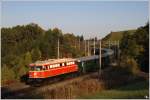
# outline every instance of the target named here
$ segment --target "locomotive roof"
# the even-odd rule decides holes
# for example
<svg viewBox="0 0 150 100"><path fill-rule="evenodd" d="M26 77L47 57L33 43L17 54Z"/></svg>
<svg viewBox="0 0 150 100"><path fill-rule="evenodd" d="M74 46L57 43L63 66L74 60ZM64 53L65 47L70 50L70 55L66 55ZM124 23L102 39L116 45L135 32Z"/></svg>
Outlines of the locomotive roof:
<svg viewBox="0 0 150 100"><path fill-rule="evenodd" d="M75 61L77 59L69 58L65 58L61 59L50 59L42 61L36 61L35 63L31 63L30 66L40 66L50 64L54 64L66 62Z"/></svg>

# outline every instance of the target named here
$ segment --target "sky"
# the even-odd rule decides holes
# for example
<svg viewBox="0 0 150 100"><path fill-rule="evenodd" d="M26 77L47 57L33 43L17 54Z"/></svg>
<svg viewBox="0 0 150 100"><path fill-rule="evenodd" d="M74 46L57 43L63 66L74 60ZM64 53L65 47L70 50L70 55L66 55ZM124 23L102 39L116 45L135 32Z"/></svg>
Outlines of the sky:
<svg viewBox="0 0 150 100"><path fill-rule="evenodd" d="M66 1L17 1L3 1L2 4L2 17L1 15L2 23L2 27L10 27L18 25L25 25L31 23L35 23L37 24L44 29L47 30L51 28L52 29L56 27L62 30L63 33L73 33L76 35L83 35L86 39L96 37L101 38L105 36L111 32L112 31L119 31L131 29L135 29L141 26L143 26L147 23L149 19L148 8L148 1L76 1L72 2Z"/></svg>

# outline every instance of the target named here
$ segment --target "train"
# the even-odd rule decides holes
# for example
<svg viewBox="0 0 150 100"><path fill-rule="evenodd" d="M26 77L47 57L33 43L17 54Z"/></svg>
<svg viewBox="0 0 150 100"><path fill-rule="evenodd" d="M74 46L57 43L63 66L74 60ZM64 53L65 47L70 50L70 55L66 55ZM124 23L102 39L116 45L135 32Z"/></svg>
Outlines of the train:
<svg viewBox="0 0 150 100"><path fill-rule="evenodd" d="M40 82L45 79L52 77L58 76L64 74L72 73L77 72L79 71L79 67L77 63L76 59L70 58L64 58L60 59L50 59L42 61L37 61L34 63L29 64L29 81L32 82Z"/></svg>
<svg viewBox="0 0 150 100"><path fill-rule="evenodd" d="M78 61L78 59L74 58L63 58L59 59L49 59L41 61L42 60L38 61L37 61L33 63L29 64L29 69L28 73L25 77L24 79L24 75L21 79L26 81L27 79L27 83L31 84L35 83L39 83L43 81L44 80L48 80L50 78L58 76L58 77L62 75L65 75L73 73L80 74L84 74L86 72L91 72L98 71L99 67L99 59L93 59L88 61L84 61L84 67L82 62ZM108 65L111 61L112 58L110 57L113 55L109 56L111 55L104 57L102 59L103 64L102 62L102 70L104 65L106 67L110 66ZM102 52L104 53L103 49ZM95 54L98 55L100 54Z"/></svg>

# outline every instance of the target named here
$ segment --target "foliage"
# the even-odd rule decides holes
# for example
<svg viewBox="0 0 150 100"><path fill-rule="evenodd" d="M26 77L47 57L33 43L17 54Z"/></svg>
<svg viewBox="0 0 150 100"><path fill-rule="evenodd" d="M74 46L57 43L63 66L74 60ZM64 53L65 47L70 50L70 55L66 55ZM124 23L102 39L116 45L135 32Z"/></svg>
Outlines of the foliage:
<svg viewBox="0 0 150 100"><path fill-rule="evenodd" d="M80 48L75 47L75 45L79 45L78 41L79 37L81 41L80 43L83 48L82 43L84 39L83 36L76 36L71 33L63 34L61 30L57 28L51 29L46 30L48 31L43 30L41 27L34 23L29 23L31 24L19 26L21 25L19 25L11 28L2 28L1 31L1 44L2 57L1 55L2 63L2 73L4 73L8 74L9 73L9 69L8 71L5 71L6 68L11 68L10 72L11 70L14 74L15 72L15 78L17 78L17 79L23 74L27 72L29 63L33 62L37 60L42 60L54 58L57 58L57 44L58 38L60 41L60 56L61 58L66 57L78 57L82 55L84 50L82 49L84 48L78 49ZM2 74L2 79L3 78L9 79L13 78L9 75L6 76L8 77L3 76L5 74ZM77 53L80 52L81 50L81 53Z"/></svg>
<svg viewBox="0 0 150 100"><path fill-rule="evenodd" d="M39 49L37 48L33 49L32 49L31 53L32 57L32 60L35 61L40 59L41 57L41 53Z"/></svg>
<svg viewBox="0 0 150 100"><path fill-rule="evenodd" d="M110 34L109 34L102 39L104 41L114 41L121 40L122 39L125 32L128 32L130 34L135 34L133 33L137 30L128 30L126 31L122 31L114 32L110 32Z"/></svg>
<svg viewBox="0 0 150 100"><path fill-rule="evenodd" d="M25 54L24 61L25 65L27 65L32 62L32 56L30 52L28 52Z"/></svg>
<svg viewBox="0 0 150 100"><path fill-rule="evenodd" d="M120 47L121 49L121 59L122 57L121 61L127 60L126 61L129 63L131 63L137 66L139 66L142 71L148 72L149 70L149 28L148 30L149 24L147 24L143 27L141 27L136 30L134 34L130 34L127 32L125 32L121 41ZM132 65L131 67L133 67Z"/></svg>
<svg viewBox="0 0 150 100"><path fill-rule="evenodd" d="M5 65L7 64L4 64L4 65L1 69L2 74L1 72L2 78L1 76L2 83L9 80L13 80L15 78L15 74L13 70L11 70L13 69Z"/></svg>

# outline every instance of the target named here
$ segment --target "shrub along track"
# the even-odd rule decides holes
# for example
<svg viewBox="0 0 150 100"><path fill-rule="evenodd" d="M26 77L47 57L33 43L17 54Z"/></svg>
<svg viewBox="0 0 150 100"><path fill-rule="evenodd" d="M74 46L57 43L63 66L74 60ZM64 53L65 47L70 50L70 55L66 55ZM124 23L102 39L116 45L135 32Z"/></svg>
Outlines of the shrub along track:
<svg viewBox="0 0 150 100"><path fill-rule="evenodd" d="M27 98L29 97L30 99L30 95L32 99L32 96L31 95L35 93L35 91L41 91L41 92L47 89L52 89L57 87L60 86L67 84L70 84L71 83L80 81L92 76L94 76L98 73L96 72L91 72L93 73L88 73L83 75L77 76L75 76L71 74L71 77L68 77L69 75L64 78L54 78L50 81L45 81L41 84L38 84L38 87L26 85L22 85L22 87L20 87L17 89L10 89L13 87L1 87L2 92L1 95L2 99L8 99L23 98ZM18 87L16 86L15 86L16 88Z"/></svg>

